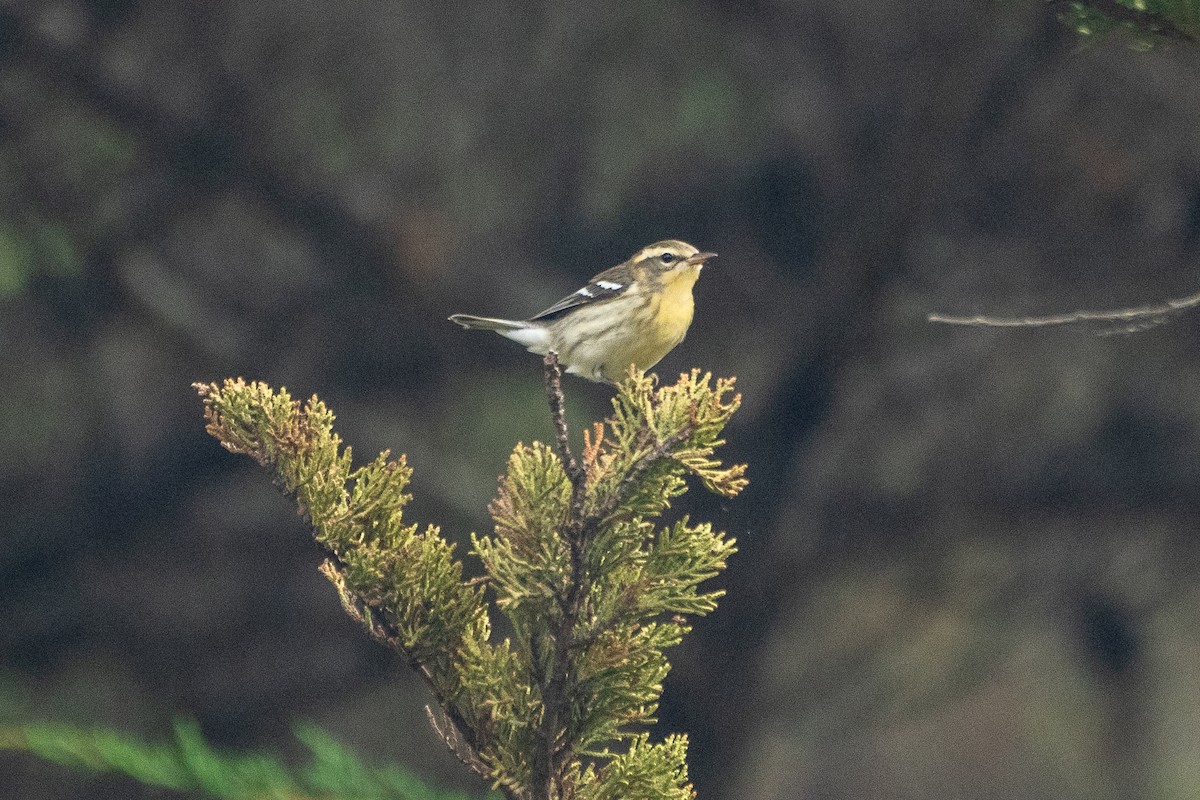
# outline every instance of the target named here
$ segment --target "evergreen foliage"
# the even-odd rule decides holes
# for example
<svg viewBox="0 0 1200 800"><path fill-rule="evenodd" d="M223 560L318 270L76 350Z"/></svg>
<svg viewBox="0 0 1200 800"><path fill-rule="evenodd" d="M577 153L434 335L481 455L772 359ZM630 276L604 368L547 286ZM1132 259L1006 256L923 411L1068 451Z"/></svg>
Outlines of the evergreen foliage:
<svg viewBox="0 0 1200 800"><path fill-rule="evenodd" d="M333 428L333 413L315 396L302 405L285 391L239 379L195 386L204 398L208 429L228 450L249 455L270 469L312 523L316 539L328 552L322 570L338 590L343 606L372 636L394 648L427 681L441 707L428 711L432 726L459 758L509 798L657 800L694 797L686 771L686 736L651 743L644 729L652 723L669 665L663 652L689 632L687 618L713 611L721 592L700 589L735 550L733 540L704 523L658 521L673 499L686 492L688 475L722 496L733 497L745 486L744 465L726 467L714 456L723 428L740 403L731 381L693 371L667 387L633 371L617 388L612 417L586 431L578 460L569 447L557 361L551 353L546 362L548 398L557 433L556 445L517 445L490 509L496 527L490 535L472 535L472 551L485 568L485 578L464 581L461 562L436 528L406 524L402 517L411 472L402 457L391 461L387 452L358 469ZM488 599L511 622L512 638L492 641Z"/></svg>
<svg viewBox="0 0 1200 800"><path fill-rule="evenodd" d="M1101 37L1117 30L1125 32L1138 47L1149 48L1165 41L1184 42L1194 44L1200 41L1200 0L1049 0L1049 4L1069 26L1082 36L1089 38Z"/></svg>
<svg viewBox="0 0 1200 800"><path fill-rule="evenodd" d="M27 751L43 759L69 767L96 772L123 774L147 785L227 800L299 800L336 797L345 800L467 800L465 794L436 790L399 766L369 767L319 727L308 724L296 725L295 734L311 753L309 763L293 768L272 755L224 755L207 744L194 721L177 722L173 741L157 744L142 742L124 733L102 729L89 730L67 725L35 724L0 726L0 749Z"/></svg>

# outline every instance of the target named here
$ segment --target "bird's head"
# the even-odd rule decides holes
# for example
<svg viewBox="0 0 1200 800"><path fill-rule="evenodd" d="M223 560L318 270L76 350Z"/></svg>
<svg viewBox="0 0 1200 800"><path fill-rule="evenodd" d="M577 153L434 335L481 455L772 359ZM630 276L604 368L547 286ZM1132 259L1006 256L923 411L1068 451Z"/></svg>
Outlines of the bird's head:
<svg viewBox="0 0 1200 800"><path fill-rule="evenodd" d="M707 260L715 257L716 253L699 251L696 247L680 240L664 240L643 248L633 255L630 261L632 267L636 270L645 270L664 279L674 276L690 275L693 281Z"/></svg>

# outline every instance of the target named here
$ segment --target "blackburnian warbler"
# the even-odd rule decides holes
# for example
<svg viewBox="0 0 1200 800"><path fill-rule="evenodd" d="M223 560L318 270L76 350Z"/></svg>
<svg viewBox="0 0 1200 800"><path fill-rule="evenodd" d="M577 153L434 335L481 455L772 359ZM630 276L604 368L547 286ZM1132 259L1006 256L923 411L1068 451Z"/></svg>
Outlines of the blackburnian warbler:
<svg viewBox="0 0 1200 800"><path fill-rule="evenodd" d="M539 354L554 350L567 371L595 381L610 383L622 377L632 364L641 372L651 368L683 340L692 320L694 307L692 289L705 262L716 255L678 240L666 240L644 247L625 262L594 276L585 286L527 320L513 320L456 314L448 319L467 329L493 330Z"/></svg>

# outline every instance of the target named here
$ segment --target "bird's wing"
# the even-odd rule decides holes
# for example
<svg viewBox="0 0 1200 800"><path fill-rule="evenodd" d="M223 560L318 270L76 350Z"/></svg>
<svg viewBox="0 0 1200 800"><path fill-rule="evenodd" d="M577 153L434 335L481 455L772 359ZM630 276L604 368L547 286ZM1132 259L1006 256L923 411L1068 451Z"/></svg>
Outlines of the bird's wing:
<svg viewBox="0 0 1200 800"><path fill-rule="evenodd" d="M560 315L569 309L610 299L619 295L628 289L628 279L622 275L620 267L613 267L593 277L588 284L532 317L531 320L545 320Z"/></svg>

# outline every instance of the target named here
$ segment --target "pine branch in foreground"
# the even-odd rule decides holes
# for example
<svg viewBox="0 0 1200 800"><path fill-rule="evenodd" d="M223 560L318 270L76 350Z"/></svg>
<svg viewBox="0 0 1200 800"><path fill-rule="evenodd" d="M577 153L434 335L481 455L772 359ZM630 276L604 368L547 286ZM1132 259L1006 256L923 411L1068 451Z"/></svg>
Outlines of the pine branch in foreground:
<svg viewBox="0 0 1200 800"><path fill-rule="evenodd" d="M285 391L239 379L195 386L204 398L208 429L228 450L249 455L271 471L313 524L315 538L329 554L321 569L336 587L345 609L375 637L394 648L428 683L440 706L428 713L434 729L457 756L507 797L534 800L653 800L693 798L686 767L686 736L673 736L654 744L648 736L669 664L664 653L690 630L687 617L713 611L721 591L701 589L735 551L734 541L705 523L658 522L671 503L688 489L688 477L721 496L734 497L746 484L744 465L727 466L714 456L722 431L739 404L732 381L692 372L670 386L656 387L654 378L632 372L618 386L611 417L585 431L579 458L570 451L558 362L552 353L546 360L547 393L557 435L555 445L517 445L490 510L495 526L491 535L472 535L472 552L487 573L482 580L463 581L461 564L437 528L403 523L410 469L384 453L366 466L352 468L351 453L332 430L333 414L315 396L302 405ZM508 617L513 634L509 639L493 642L489 617L492 609Z"/></svg>

